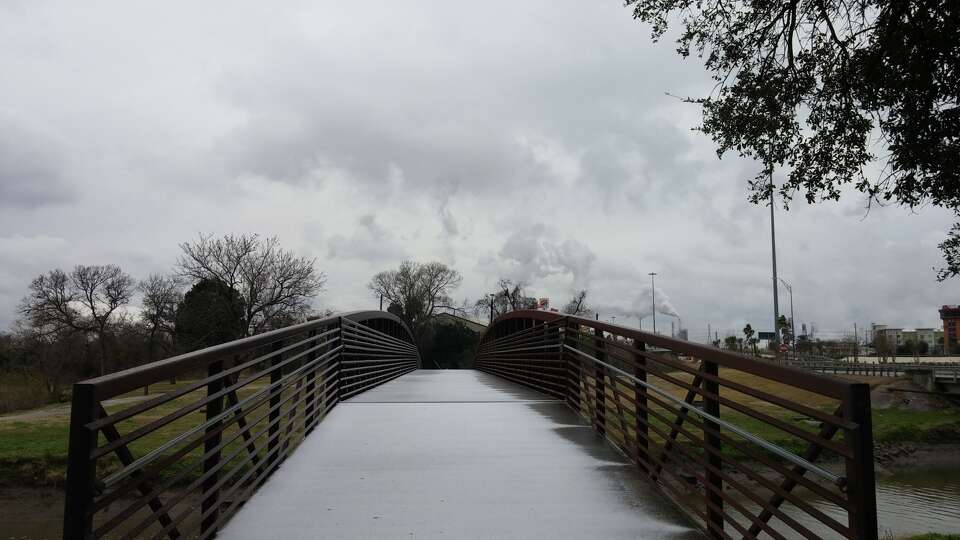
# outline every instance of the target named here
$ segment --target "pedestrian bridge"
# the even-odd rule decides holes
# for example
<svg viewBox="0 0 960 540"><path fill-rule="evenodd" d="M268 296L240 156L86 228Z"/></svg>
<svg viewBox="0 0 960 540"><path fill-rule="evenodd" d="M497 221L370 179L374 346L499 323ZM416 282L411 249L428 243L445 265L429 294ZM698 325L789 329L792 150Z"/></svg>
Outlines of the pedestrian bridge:
<svg viewBox="0 0 960 540"><path fill-rule="evenodd" d="M475 370L422 370L414 338L400 319L383 312L357 312L317 320L217 346L74 385L64 529L64 538L586 538L877 538L868 387L634 329L543 311L515 311L498 318L485 332L475 356ZM105 409L101 402L149 386L163 385L154 397Z"/></svg>

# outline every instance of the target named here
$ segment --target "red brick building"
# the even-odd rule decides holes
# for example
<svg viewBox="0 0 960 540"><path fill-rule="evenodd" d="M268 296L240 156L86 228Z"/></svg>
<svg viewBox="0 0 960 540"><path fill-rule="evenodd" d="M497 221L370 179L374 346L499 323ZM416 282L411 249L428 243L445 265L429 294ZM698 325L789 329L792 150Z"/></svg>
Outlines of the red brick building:
<svg viewBox="0 0 960 540"><path fill-rule="evenodd" d="M960 342L960 306L956 305L944 305L939 309L940 316L943 322L944 336L944 353L949 354L955 352L958 348L958 342Z"/></svg>

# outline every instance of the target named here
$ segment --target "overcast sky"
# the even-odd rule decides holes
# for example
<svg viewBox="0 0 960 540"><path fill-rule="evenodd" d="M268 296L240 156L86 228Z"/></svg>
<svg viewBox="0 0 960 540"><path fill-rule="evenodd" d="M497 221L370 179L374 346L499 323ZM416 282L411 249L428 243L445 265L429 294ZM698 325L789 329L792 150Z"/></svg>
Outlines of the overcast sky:
<svg viewBox="0 0 960 540"><path fill-rule="evenodd" d="M648 309L650 272L658 272L657 293L669 297L694 339L703 339L708 322L723 334L749 322L762 331L772 327L769 209L747 203L746 186L757 166L731 155L718 160L710 140L692 130L700 111L666 94L701 96L712 86L698 61L680 59L671 40L656 44L620 1L346 2L100 2L7 1L0 3L0 324L8 327L32 277L57 266L116 263L136 277L171 270L182 242L203 233L253 232L279 237L283 246L317 259L329 282L316 307L342 310L376 307L366 285L371 275L404 259L444 261L464 274L456 299L477 299L502 276L527 281L531 293L562 304L577 288L589 289L589 303L617 321ZM930 207L914 214L896 206L864 212L864 199L854 194L837 203L777 210L779 274L793 284L797 323L813 321L823 332L839 332L874 321L906 327L939 325L937 306L960 301L960 282L936 283L933 268L941 263L936 247L952 221L949 213ZM658 327L669 330L669 317L659 315ZM790 310L785 290L780 309Z"/></svg>

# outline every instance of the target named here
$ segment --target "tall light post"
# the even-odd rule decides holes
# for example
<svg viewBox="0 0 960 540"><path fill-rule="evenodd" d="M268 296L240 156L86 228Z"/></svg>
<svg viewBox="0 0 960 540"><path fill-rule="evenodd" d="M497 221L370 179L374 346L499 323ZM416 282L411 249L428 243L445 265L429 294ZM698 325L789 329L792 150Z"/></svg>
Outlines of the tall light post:
<svg viewBox="0 0 960 540"><path fill-rule="evenodd" d="M779 353L780 336L778 327L779 319L778 292L778 282L776 262L775 228L774 213L774 185L771 169L770 176L770 204L771 226L772 269L773 300L774 304L774 343L778 355Z"/></svg>
<svg viewBox="0 0 960 540"><path fill-rule="evenodd" d="M655 276L658 274L655 272L650 272L649 274L651 277L651 291L652 305L653 327L653 333L656 333L656 319L655 312L656 314L655 293Z"/></svg>
<svg viewBox="0 0 960 540"><path fill-rule="evenodd" d="M790 312L791 316L790 321L791 326L792 342L792 348L794 355L795 360L796 358L796 343L795 322L793 306L792 286L787 282L781 278L778 280L787 288L790 298Z"/></svg>

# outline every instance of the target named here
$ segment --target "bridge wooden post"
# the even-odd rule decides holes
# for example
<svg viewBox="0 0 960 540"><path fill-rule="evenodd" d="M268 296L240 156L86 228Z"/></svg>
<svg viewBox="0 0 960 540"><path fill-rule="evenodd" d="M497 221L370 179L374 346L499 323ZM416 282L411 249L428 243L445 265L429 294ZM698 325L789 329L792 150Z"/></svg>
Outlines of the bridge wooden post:
<svg viewBox="0 0 960 540"><path fill-rule="evenodd" d="M635 402L634 410L635 422L635 439L638 465L645 473L649 472L648 465L650 459L649 454L649 427L647 409L647 388L635 381L633 385ZM643 383L647 382L646 357L642 354L647 349L644 342L634 339L634 348L639 352L634 354L634 376Z"/></svg>
<svg viewBox="0 0 960 540"><path fill-rule="evenodd" d="M273 354L270 361L271 368L270 379L269 403L270 411L268 417L268 439L267 452L268 456L266 470L271 471L266 474L270 475L279 463L280 454L278 450L280 441L279 436L280 428L282 390L279 386L282 375L282 368L277 368L282 361L283 354L278 352L283 346L283 340L273 343L271 350Z"/></svg>
<svg viewBox="0 0 960 540"><path fill-rule="evenodd" d="M201 504L201 515L206 514L201 523L201 536L209 534L211 536L216 533L217 524L219 520L220 491L217 487L220 475L221 450L219 448L222 438L221 422L217 421L207 426L205 432L204 453L208 456L203 462L204 474L209 476L202 482L203 498ZM224 386L224 379L220 375L223 370L223 361L216 361L208 365L207 374L209 378L214 378L206 386L207 399L205 410L205 416L208 423L223 411L223 395L210 400L210 396L220 393Z"/></svg>
<svg viewBox="0 0 960 540"><path fill-rule="evenodd" d="M95 395L95 386L77 382L73 387L69 434L69 445L65 495L63 534L64 540L85 539L91 537L93 518L92 508L96 477L96 462L88 457L97 448L97 431L89 429L85 426L98 418L100 407Z"/></svg>
<svg viewBox="0 0 960 540"><path fill-rule="evenodd" d="M870 388L868 384L860 383L850 385L846 390L843 402L843 416L845 420L856 423L858 428L844 431L847 444L852 449L852 457L845 459L847 480L846 486L850 507L848 511L848 524L852 538L860 540L877 540L878 536L872 428L872 415L870 397Z"/></svg>
<svg viewBox="0 0 960 540"><path fill-rule="evenodd" d="M606 368L597 362L594 362L595 394L594 426L601 435L606 435L605 415L606 417L606 387L605 383L606 373ZM595 357L602 362L606 362L606 354L602 352L605 347L602 330L595 328L594 333Z"/></svg>
<svg viewBox="0 0 960 540"><path fill-rule="evenodd" d="M705 472L706 485L705 490L705 495L707 502L707 525L708 535L712 538L723 538L724 523L723 512L723 481L720 471L722 470L720 425L713 421L704 419L704 442L707 450L706 455L707 466ZM703 359L703 402L704 412L718 418L720 417L720 403L719 398L720 386L717 380L719 374L718 363Z"/></svg>

